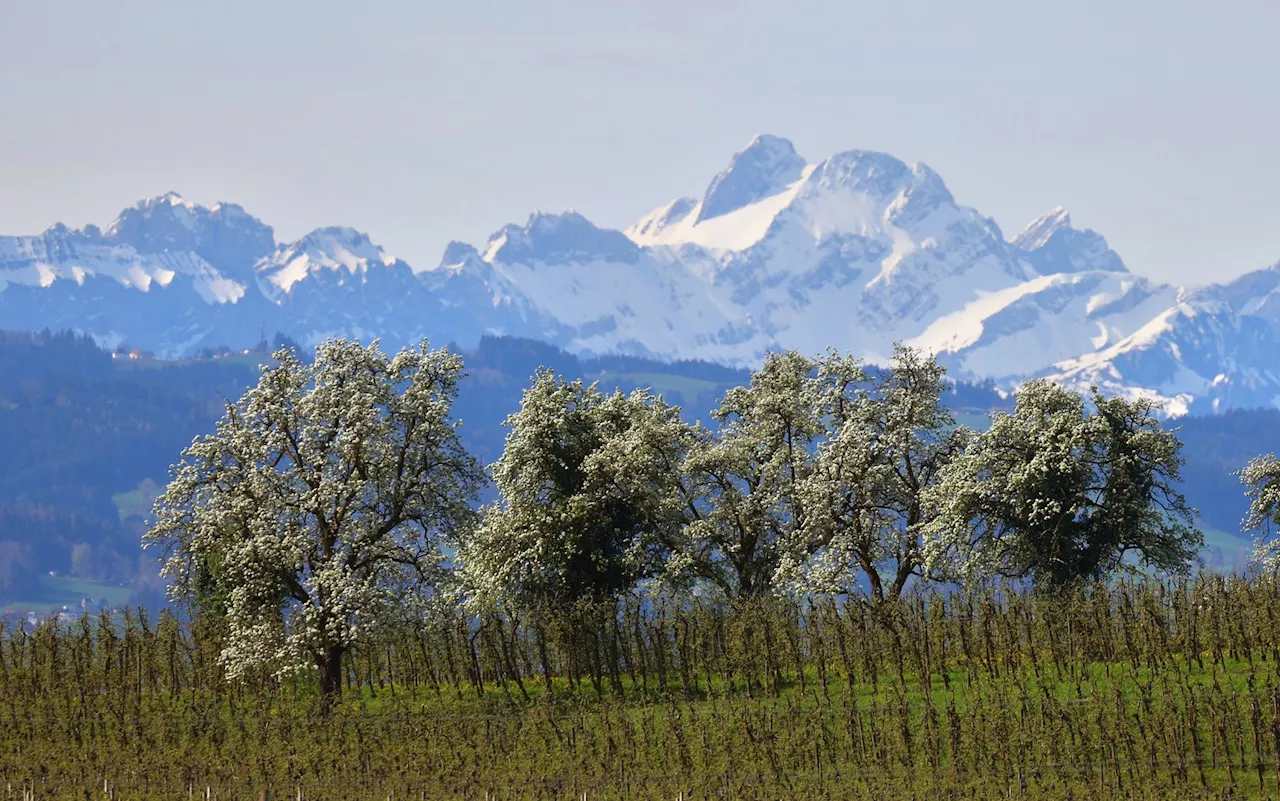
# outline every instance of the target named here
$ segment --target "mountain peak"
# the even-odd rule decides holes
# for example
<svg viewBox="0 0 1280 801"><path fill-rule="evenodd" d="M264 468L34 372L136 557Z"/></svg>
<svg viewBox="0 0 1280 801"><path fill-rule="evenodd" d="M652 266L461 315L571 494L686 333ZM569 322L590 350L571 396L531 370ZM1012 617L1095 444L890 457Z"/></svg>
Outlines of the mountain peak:
<svg viewBox="0 0 1280 801"><path fill-rule="evenodd" d="M485 259L509 264L566 261L573 262L606 261L632 263L639 257L639 247L620 231L599 228L575 210L557 214L534 212L524 226L507 225L491 238L485 250Z"/></svg>
<svg viewBox="0 0 1280 801"><path fill-rule="evenodd" d="M347 226L326 226L311 231L290 247L317 247L324 248L339 245L354 250L358 249L373 248L380 253L381 249L374 245L366 234L354 228Z"/></svg>
<svg viewBox="0 0 1280 801"><path fill-rule="evenodd" d="M120 213L107 229L107 237L118 238L118 233L131 227L143 220L149 221L163 219L177 223L190 230L194 231L198 224L195 218L208 215L209 210L187 200L174 190L159 195L142 199Z"/></svg>
<svg viewBox="0 0 1280 801"><path fill-rule="evenodd" d="M393 257L388 255L365 234L353 228L341 226L331 226L313 230L298 241L281 247L275 253L254 265L260 284L272 299L277 299L280 293L289 293L296 284L311 275L335 275L340 282L345 275L362 277L374 266L392 267L400 263Z"/></svg>
<svg viewBox="0 0 1280 801"><path fill-rule="evenodd" d="M251 273L253 264L271 253L275 249L274 230L235 204L219 203L210 209L187 200L177 192L171 192L141 200L123 211L107 228L104 235L107 239L133 247L137 252L145 254L186 251L195 253L233 277L248 277Z"/></svg>
<svg viewBox="0 0 1280 801"><path fill-rule="evenodd" d="M171 190L162 195L152 199L149 202L154 204L167 203L171 206L181 206L192 209L196 208L196 204L186 200L182 195L175 191Z"/></svg>
<svg viewBox="0 0 1280 801"><path fill-rule="evenodd" d="M867 150L849 150L834 155L817 165L807 180L809 184L823 188L853 188L879 198L889 198L917 182L924 184L941 184L941 179L931 170L921 165L918 172L896 157L883 152Z"/></svg>
<svg viewBox="0 0 1280 801"><path fill-rule="evenodd" d="M1101 235L1090 229L1079 230L1072 226L1070 215L1064 207L1058 206L1030 223L1009 243L1021 252L1041 275L1090 271L1127 272L1127 268Z"/></svg>
<svg viewBox="0 0 1280 801"><path fill-rule="evenodd" d="M279 248L276 256L283 254L289 259L307 257L312 264L335 269L344 268L353 273L361 272L374 262L390 265L398 260L388 255L363 232L348 226L328 226L313 230L294 243ZM275 256L271 261L279 261Z"/></svg>
<svg viewBox="0 0 1280 801"><path fill-rule="evenodd" d="M1011 242L1014 246L1024 250L1033 250L1044 245L1058 230L1071 228L1071 220L1069 212L1062 206L1058 206L1029 223Z"/></svg>
<svg viewBox="0 0 1280 801"><path fill-rule="evenodd" d="M771 135L756 135L741 152L734 154L728 167L716 176L707 188L695 224L730 212L776 193L800 178L807 162L798 155L791 141Z"/></svg>

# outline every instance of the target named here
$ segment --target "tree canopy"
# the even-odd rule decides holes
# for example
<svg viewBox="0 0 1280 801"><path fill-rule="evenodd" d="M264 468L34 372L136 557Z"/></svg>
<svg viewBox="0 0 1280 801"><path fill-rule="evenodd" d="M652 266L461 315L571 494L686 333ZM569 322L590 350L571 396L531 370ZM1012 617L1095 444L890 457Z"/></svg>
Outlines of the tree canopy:
<svg viewBox="0 0 1280 801"><path fill-rule="evenodd" d="M1280 542L1274 537L1275 527L1280 525L1280 460L1273 454L1267 454L1253 459L1237 474L1246 487L1246 494L1250 502L1249 512L1243 522L1243 528L1259 532L1255 542L1254 559L1266 569L1274 570L1280 567Z"/></svg>
<svg viewBox="0 0 1280 801"><path fill-rule="evenodd" d="M344 653L367 633L423 614L431 603L469 602L472 613L508 606L548 616L647 587L700 591L734 603L771 595L856 594L874 603L893 602L916 580L967 580L1002 575L1053 585L1109 574L1132 556L1161 571L1184 570L1203 542L1178 486L1182 458L1176 433L1162 426L1150 401L1079 395L1043 380L1023 385L1012 413L999 413L982 434L958 426L943 400L950 387L937 359L898 345L887 365L872 368L834 350L816 359L795 352L771 353L746 384L727 389L706 428L648 389L604 394L597 386L540 369L506 423L506 445L490 470L497 501L476 507L485 475L462 444L453 412L463 360L425 344L388 357L376 347L340 340L323 344L309 363L291 345L280 349L255 386L226 408L215 432L190 444L157 502L148 544L164 548L175 595L224 620L228 636L221 657L231 675L315 668L325 695L338 691ZM1254 523L1280 522L1280 461L1268 456L1244 471L1254 499Z"/></svg>
<svg viewBox="0 0 1280 801"><path fill-rule="evenodd" d="M864 591L874 602L898 598L912 578L921 576L924 568L919 529L925 520L922 495L936 483L944 467L961 451L973 432L958 426L942 402L945 370L937 361L907 347L897 346L887 366L866 375L846 358L833 353L817 365L823 388L820 413L827 430L801 489L809 512L803 526L812 544L813 558L800 564L792 583L807 591L858 594Z"/></svg>
<svg viewBox="0 0 1280 801"><path fill-rule="evenodd" d="M1013 414L995 414L990 429L976 436L966 449L943 469L940 481L926 493L933 517L922 527L929 564L956 579L996 574L1060 585L1081 577L1099 577L1120 566L1127 554L1136 554L1143 564L1164 571L1183 571L1192 563L1204 537L1192 526L1194 515L1177 489L1182 461L1177 435L1161 426L1152 401L1104 397L1094 388L1089 409L1083 397L1048 381L1034 380L1021 386Z"/></svg>
<svg viewBox="0 0 1280 801"><path fill-rule="evenodd" d="M693 429L682 421L678 410L646 390L606 395L579 380L567 381L546 370L538 372L522 400L520 410L507 419L508 437L502 456L491 469L500 500L486 510L484 524L461 553L467 590L483 603L504 599L542 610L578 601L611 598L670 568L671 546L683 524L679 465L693 440Z"/></svg>
<svg viewBox="0 0 1280 801"><path fill-rule="evenodd" d="M462 363L457 355L423 346L388 357L373 345L337 340L321 345L312 364L304 363L290 347L276 352L277 366L264 368L259 381L237 403L229 403L214 433L197 439L185 450L154 510L155 521L145 541L166 550L165 574L172 580L175 597L192 599L213 580L221 590L228 635L221 657L231 676L262 667L277 671L318 668L323 692L330 695L341 685L343 652L363 634L429 598L443 580L444 544L460 544L476 522L473 505L483 474L461 444L451 414Z"/></svg>
<svg viewBox="0 0 1280 801"><path fill-rule="evenodd" d="M818 409L820 390L813 361L796 352L767 355L763 366L751 376L749 385L728 390L713 415L720 428L713 436L702 437L684 462L684 473L690 505L690 518L681 551L694 576L710 583L726 596L741 599L766 594L774 588L777 571L785 564L802 561L807 553L802 523L806 510L800 488L812 466L811 451L825 430Z"/></svg>

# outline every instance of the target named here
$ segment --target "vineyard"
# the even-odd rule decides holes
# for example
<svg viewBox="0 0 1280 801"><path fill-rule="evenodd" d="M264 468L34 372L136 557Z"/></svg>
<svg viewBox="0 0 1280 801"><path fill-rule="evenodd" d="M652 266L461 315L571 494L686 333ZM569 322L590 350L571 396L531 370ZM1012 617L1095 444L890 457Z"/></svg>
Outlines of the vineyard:
<svg viewBox="0 0 1280 801"><path fill-rule="evenodd" d="M888 604L766 601L734 608L642 602L567 610L554 620L532 621L505 615L431 620L355 649L346 663L342 697L326 709L310 675L227 680L218 659L223 637L216 622L130 614L29 627L11 621L0 639L0 790L6 798L631 799L1274 798L1280 789L1280 588L1273 578L1204 576L1178 583L1123 582L1050 592L1004 590L913 596Z"/></svg>

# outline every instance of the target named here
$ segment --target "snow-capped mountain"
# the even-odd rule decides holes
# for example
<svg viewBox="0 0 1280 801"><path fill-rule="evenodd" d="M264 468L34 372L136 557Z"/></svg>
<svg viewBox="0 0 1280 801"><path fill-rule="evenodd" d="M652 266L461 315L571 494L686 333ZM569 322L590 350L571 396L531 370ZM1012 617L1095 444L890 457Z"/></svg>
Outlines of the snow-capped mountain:
<svg viewBox="0 0 1280 801"><path fill-rule="evenodd" d="M1191 412L1214 412L1233 407L1260 407L1274 405L1280 385L1280 364L1276 357L1280 341L1274 328L1259 317L1238 314L1224 303L1184 299L1159 314L1132 335L1108 347L1057 364L1048 376L1082 391L1094 385L1111 394L1151 397L1163 401L1166 412L1175 416Z"/></svg>
<svg viewBox="0 0 1280 801"><path fill-rule="evenodd" d="M337 227L317 229L295 243L277 244L272 229L236 205L221 203L206 209L172 192L125 209L104 231L92 225L75 231L60 224L35 237L0 237L0 325L8 329L73 328L90 333L106 344L127 343L168 356L184 355L206 345L252 343L264 332L283 331L313 343L334 335L384 338L397 343L450 333L431 324L431 294L405 263L387 255L361 232Z"/></svg>
<svg viewBox="0 0 1280 801"><path fill-rule="evenodd" d="M995 222L956 202L940 177L925 165L908 165L884 153L849 151L809 165L786 140L761 136L750 142L710 184L701 198L681 197L651 212L625 231L631 247L577 215L535 215L524 228L505 227L481 249L452 245L432 287L448 295L454 287L486 288L509 313L489 324L508 332L541 335L580 352L624 351L752 365L769 349L792 347L813 353L834 346L882 359L897 339L939 352L957 375L1010 382L1051 370L1055 364L1113 345L1134 333L1177 300L1178 290L1131 275L1098 233L1072 228L1067 212L1056 208L1007 242Z"/></svg>
<svg viewBox="0 0 1280 801"><path fill-rule="evenodd" d="M169 252L191 252L213 265L229 278L245 283L253 274L253 265L276 249L273 229L245 212L243 208L234 204L219 203L207 209L187 201L173 191L162 196L143 201L124 211L106 228L105 237L118 244L130 246L140 254L155 254Z"/></svg>
<svg viewBox="0 0 1280 801"><path fill-rule="evenodd" d="M76 327L107 342L124 341L173 356L210 344L251 342L264 327L312 344L335 334L380 339L392 347L422 338L471 344L486 332L536 337L581 353L621 352L752 365L771 349L794 348L813 353L833 346L878 361L900 340L935 351L960 379L991 378L1008 387L1036 375L1164 400L1170 412L1270 404L1280 395L1280 369L1272 368L1280 341L1280 265L1227 284L1189 291L1133 276L1100 234L1074 228L1065 209L1054 209L1008 239L991 219L956 201L937 172L878 152L852 150L810 163L785 139L759 135L697 196L680 197L644 216L624 231L600 228L578 213L532 214L524 225L506 225L480 246L451 242L439 264L415 271L351 228L320 228L294 243L277 244L272 229L232 203L205 208L170 193L127 208L107 229L54 227L36 237L0 237L0 325L6 328Z"/></svg>
<svg viewBox="0 0 1280 801"><path fill-rule="evenodd" d="M1069 213L1061 206L1028 224L1011 242L1041 275L1087 271L1126 272L1126 268L1118 255L1111 250L1102 236L1091 230L1082 231L1072 227Z"/></svg>

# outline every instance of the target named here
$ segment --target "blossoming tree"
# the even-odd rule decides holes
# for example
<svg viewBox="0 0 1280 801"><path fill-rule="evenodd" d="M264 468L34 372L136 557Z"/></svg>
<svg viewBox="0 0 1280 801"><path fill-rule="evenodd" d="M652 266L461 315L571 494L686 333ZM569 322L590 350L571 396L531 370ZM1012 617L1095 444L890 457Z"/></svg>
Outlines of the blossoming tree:
<svg viewBox="0 0 1280 801"><path fill-rule="evenodd" d="M475 524L472 505L484 475L460 442L451 412L463 364L459 356L423 345L388 357L377 346L336 339L320 346L311 365L284 348L275 354L278 365L264 368L258 384L226 409L214 433L198 438L184 452L154 510L155 521L144 541L165 551L173 598L192 600L213 586L225 612L227 636L221 658L232 677L262 667L278 672L315 668L326 703L341 690L344 653L363 635L432 597L443 577L443 544L460 542Z"/></svg>

